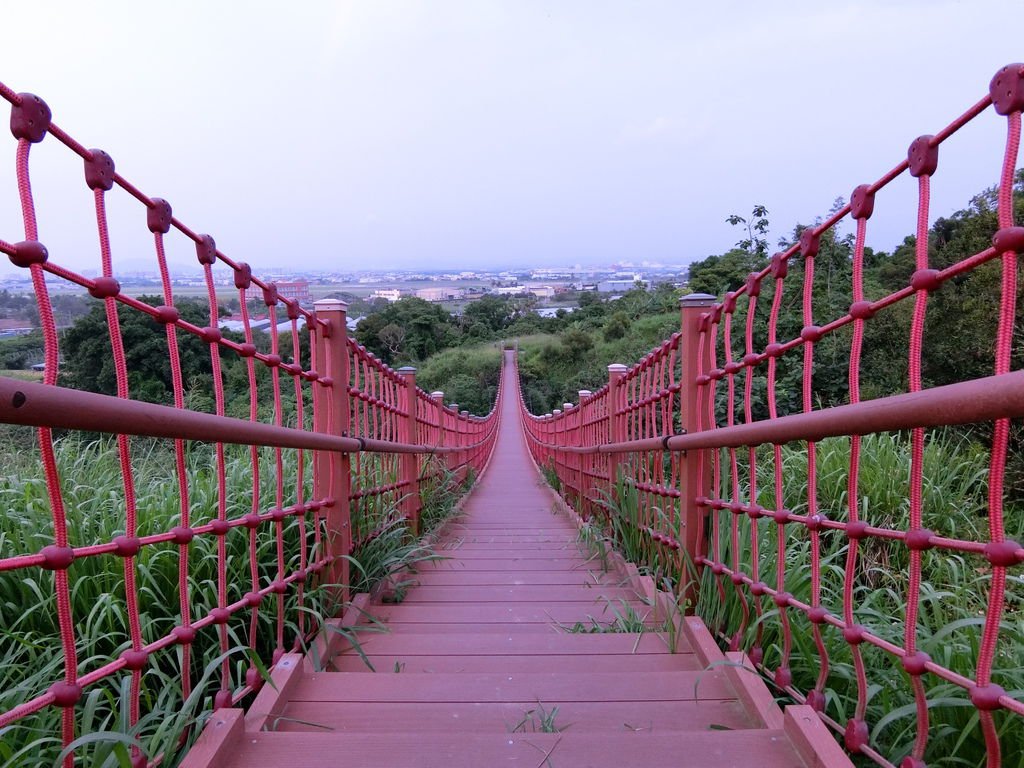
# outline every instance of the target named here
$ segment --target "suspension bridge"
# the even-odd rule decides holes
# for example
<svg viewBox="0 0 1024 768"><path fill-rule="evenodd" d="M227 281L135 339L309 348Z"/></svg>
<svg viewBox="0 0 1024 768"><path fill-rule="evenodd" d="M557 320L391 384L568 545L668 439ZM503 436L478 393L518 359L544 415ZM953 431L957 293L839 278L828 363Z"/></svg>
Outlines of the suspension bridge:
<svg viewBox="0 0 1024 768"><path fill-rule="evenodd" d="M134 767L182 759L185 766L451 765L848 766L853 758L910 768L926 766L935 727L927 682L939 680L972 712L989 766L1016 765L1023 755L1003 751L1004 738L1021 727L1024 695L1004 684L1015 664L1007 639L1024 549L1007 535L1005 478L1012 420L1024 416L1024 373L1013 368L1019 253L1024 251L1024 228L1014 222L1014 188L1024 96L1024 64L996 72L987 94L935 134L920 136L891 171L854 189L848 203L724 297L683 296L679 330L633 366L609 364L607 384L548 414L530 414L521 395L514 349L505 352L498 396L492 413L477 417L418 387L414 368L393 370L347 336L345 304L329 299L307 309L174 216L170 204L133 186L104 151L87 148L58 126L42 98L0 86L9 105L23 234L0 241L0 251L31 277L46 348L42 384L0 377L0 422L35 427L52 537L38 550L0 551L0 574L47 574L54 628L48 680L0 708L0 734L52 728L65 767L81 763L92 744L83 726L93 689L116 688ZM1006 123L992 246L937 269L928 261L929 204L941 146L963 126L983 118ZM987 265L999 271L992 374L927 389L921 375L923 331L930 293ZM965 424L989 426L987 536L970 539L925 527L922 464L927 430ZM61 265L45 246L48 223L36 214L30 149L47 138L80 158L95 214L100 277L88 277ZM969 668L922 649L919 632L925 552L955 553L984 574L980 626ZM70 522L68 484L55 443L55 429L109 434L120 472L120 532L109 540L83 541ZM116 394L102 395L61 386L59 338L50 293L54 281L82 288L104 306ZM917 180L916 268L905 288L868 299L863 279L866 233L878 194L904 174ZM913 451L905 492L909 524L870 519L858 486L862 435L904 431ZM371 593L353 594L359 555L398 527L413 541L422 534L434 494L476 480L452 519L429 539L436 555L394 571ZM861 400L860 371L865 324L905 302L912 316L905 392ZM137 206L137 226L148 228L162 289L160 305L128 296L117 281L106 202L112 193ZM144 313L162 331L172 386L166 405L134 400L121 326L123 312ZM104 656L87 649L73 596L88 563L121 574L119 647ZM823 236L845 219L855 224L850 310L837 317L815 318L815 265ZM866 714L880 664L900 668L914 739L904 755L880 751ZM166 441L173 459L176 517L166 529L154 530L136 487L138 438ZM898 575L902 611L879 617L861 609L867 545L899 548L909 565ZM213 713L155 752L150 717L157 669L185 710L203 695ZM819 343L849 333L849 402L830 408L814 407L814 365ZM209 324L188 322L176 306L167 253L186 245L204 270ZM822 509L817 503L816 443L831 436L849 440L846 509ZM208 348L213 406L188 407L182 339L197 338ZM783 445L803 452L807 488L799 510L783 508ZM240 341L219 330L218 283L237 289L245 327ZM224 369L230 359L245 379L248 417L229 416ZM780 335L780 306L786 288L801 299L803 326L791 339ZM164 595L139 582L158 553L177 563ZM779 408L782 364L797 370L799 407L792 413ZM265 304L271 321L268 343L255 336L246 305L252 294ZM195 505L200 448L216 481L211 503ZM700 596L738 605L736 621L726 627ZM845 554L839 566L825 567L822 548L839 541ZM832 694L837 678L853 682L847 700ZM317 611L325 594L339 607L327 617ZM628 537L634 563L615 551ZM232 485L240 462L244 488Z"/></svg>

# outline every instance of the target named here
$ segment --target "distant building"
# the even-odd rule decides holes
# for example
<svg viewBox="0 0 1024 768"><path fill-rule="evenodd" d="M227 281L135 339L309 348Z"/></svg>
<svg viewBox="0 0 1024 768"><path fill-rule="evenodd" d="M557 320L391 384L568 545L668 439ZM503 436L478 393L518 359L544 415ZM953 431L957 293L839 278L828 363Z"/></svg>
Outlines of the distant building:
<svg viewBox="0 0 1024 768"><path fill-rule="evenodd" d="M463 298L465 294L464 290L460 288L448 287L432 287L415 290L415 296L430 302L439 302L455 300Z"/></svg>
<svg viewBox="0 0 1024 768"><path fill-rule="evenodd" d="M526 294L531 291L525 286L519 285L514 286L502 287L498 287L493 290L493 292L499 295L506 295L504 296Z"/></svg>
<svg viewBox="0 0 1024 768"><path fill-rule="evenodd" d="M293 300L297 300L301 303L308 303L313 300L309 288L309 282L303 278L290 281L274 281L279 297ZM246 291L246 301L261 301L263 297L263 291L258 285L252 284Z"/></svg>
<svg viewBox="0 0 1024 768"><path fill-rule="evenodd" d="M34 329L28 321L21 319L14 319L2 318L0 321L0 337L26 335L32 332Z"/></svg>
<svg viewBox="0 0 1024 768"><path fill-rule="evenodd" d="M635 275L632 279L609 279L598 282L597 287L598 291L604 293L618 293L627 291L633 289L637 283L641 283L645 289L648 285L648 281L643 280L639 275Z"/></svg>
<svg viewBox="0 0 1024 768"><path fill-rule="evenodd" d="M401 291L397 289L379 289L373 291L370 297L372 299L383 299L392 302L397 302L401 297Z"/></svg>
<svg viewBox="0 0 1024 768"><path fill-rule="evenodd" d="M540 287L530 288L528 291L539 298L552 298L555 294L555 289L550 286L544 286Z"/></svg>
<svg viewBox="0 0 1024 768"><path fill-rule="evenodd" d="M220 328L237 332L243 332L245 327L241 313L237 313L220 318L218 323ZM270 320L268 315L259 314L261 315L251 315L249 326L252 330L268 331L270 326Z"/></svg>
<svg viewBox="0 0 1024 768"><path fill-rule="evenodd" d="M299 301L301 303L308 303L312 301L312 297L309 288L309 282L302 278L292 281L280 281L276 282L277 291L279 296L285 298Z"/></svg>

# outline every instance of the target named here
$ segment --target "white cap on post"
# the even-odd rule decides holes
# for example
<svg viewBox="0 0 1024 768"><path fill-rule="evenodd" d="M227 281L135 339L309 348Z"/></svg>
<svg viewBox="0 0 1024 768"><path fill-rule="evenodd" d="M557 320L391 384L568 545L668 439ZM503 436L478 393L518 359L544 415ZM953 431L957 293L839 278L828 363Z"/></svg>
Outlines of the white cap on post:
<svg viewBox="0 0 1024 768"><path fill-rule="evenodd" d="M314 310L318 312L325 311L347 311L348 307L347 303L338 299L321 299L314 302Z"/></svg>
<svg viewBox="0 0 1024 768"><path fill-rule="evenodd" d="M712 295L703 293L692 293L681 297L679 300L680 306L684 308L689 307L698 307L709 306L716 301L716 297Z"/></svg>

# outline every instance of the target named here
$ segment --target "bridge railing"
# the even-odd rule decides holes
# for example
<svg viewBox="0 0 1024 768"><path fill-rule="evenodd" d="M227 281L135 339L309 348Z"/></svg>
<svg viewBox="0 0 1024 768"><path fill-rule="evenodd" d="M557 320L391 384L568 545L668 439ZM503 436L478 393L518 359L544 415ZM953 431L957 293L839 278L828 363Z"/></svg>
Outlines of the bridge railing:
<svg viewBox="0 0 1024 768"><path fill-rule="evenodd" d="M931 739L950 730L932 710L965 710L963 739L978 737L989 767L1004 763L1000 740L1024 730L1024 694L1019 655L1024 640L1006 612L1020 610L1023 547L1007 535L1007 514L1021 515L1020 505L1007 509L1006 471L1011 419L1024 416L1024 371L1011 370L1020 334L1018 255L1024 251L1024 228L1014 221L1014 184L1024 103L1024 65L1014 64L995 74L988 94L937 133L913 140L906 158L875 182L854 188L850 203L816 225L720 301L699 294L682 298L681 331L630 368L610 365L607 385L548 415L524 415L531 449L539 464L556 473L563 493L585 517L627 542L641 565L674 581L681 599L703 615L732 649L744 649L765 675L790 696L815 708L851 751L883 765L923 766ZM929 207L940 147L966 124L992 112L1006 121L999 181L997 224L991 246L939 269L929 262ZM921 378L924 329L930 294L986 266L1000 272L991 300L996 316L992 375L926 389ZM988 440L987 497L980 535L971 538L926 508L925 454L933 429L972 424ZM864 280L866 232L879 193L904 174L917 180L915 271L901 289L869 300ZM861 400L861 368L866 325L903 303L911 305L905 391L890 396ZM901 479L906 522L883 516L861 487L865 435L894 432L909 443L909 473ZM854 222L849 310L836 317L815 316L821 285L814 268L823 241L845 219ZM847 333L848 402L829 408L816 407L815 360L821 344L840 340ZM942 553L958 564L959 584L934 584L945 599L970 599L963 621L932 627L935 591L926 597L924 586L932 575L930 552ZM818 502L820 440L844 437L844 501L827 508ZM884 721L902 717L907 739L880 738L898 751L888 756L877 747L882 723L867 722L870 700L892 685L904 687ZM880 615L869 599L880 558L864 556L868 549L899 570L886 573L891 609ZM781 336L783 296L797 293L803 326L794 337ZM1021 741L1014 736L1006 765L1021 759ZM797 402L796 412L785 413L780 402ZM784 381L795 382L796 392L783 391Z"/></svg>
<svg viewBox="0 0 1024 768"><path fill-rule="evenodd" d="M0 377L0 424L36 427L43 498L32 502L16 494L4 496L9 519L29 520L12 540L0 538L1 648L7 677L0 693L0 728L7 750L45 760L54 741L68 767L97 744L79 738L84 711L97 728L94 689L107 684L124 717L103 722L136 738L131 748L135 766L161 758L146 746L167 730L164 720L183 708L198 714L195 696L213 691L213 707L234 705L262 686L265 673L287 650L304 648L326 607L347 599L352 557L384 531L400 526L417 535L424 488L450 492L486 462L496 430L496 410L480 418L443 404L443 392L425 393L415 385L415 369L392 370L347 336L346 304L329 299L306 308L174 216L170 204L143 192L117 172L109 154L83 146L56 124L42 99L0 86L0 96L9 102L23 234L0 240L0 251L32 279L45 360L42 383ZM43 244L65 222L36 214L31 150L46 138L84 162L83 196L89 195L95 218L95 278L61 265ZM63 387L59 331L51 291L82 288L102 304L108 345L97 365L112 369L113 395ZM140 300L121 290L108 201L120 211L135 205L129 226L150 231L153 269L160 274L160 303ZM132 312L151 319L143 352L163 356L169 394L164 404L134 399L132 358L123 327ZM117 487L92 487L91 466L70 462L58 435L66 429L116 435L99 447L99 459L116 461ZM171 257L194 247L207 316L188 320L172 279ZM242 320L238 335L222 331L218 290L236 291ZM166 451L164 483L156 494L138 477L143 463L152 464L154 450ZM82 499L105 498L95 509L108 519L78 529ZM103 635L92 630L98 603L112 606ZM258 331L249 306L255 301L267 312L267 332ZM195 394L212 382L212 407ZM109 539L88 539L96 529L115 531ZM97 590L97 607L80 597ZM209 363L203 372L191 369L204 356ZM158 450L142 437L166 441Z"/></svg>

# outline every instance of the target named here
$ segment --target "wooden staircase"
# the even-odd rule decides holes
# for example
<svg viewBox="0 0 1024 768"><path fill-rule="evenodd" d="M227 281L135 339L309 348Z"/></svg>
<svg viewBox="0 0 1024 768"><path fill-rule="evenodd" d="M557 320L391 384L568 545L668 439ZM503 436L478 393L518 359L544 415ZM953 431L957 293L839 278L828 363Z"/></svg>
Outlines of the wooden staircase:
<svg viewBox="0 0 1024 768"><path fill-rule="evenodd" d="M361 595L338 624L356 632L362 655L337 632L326 630L310 655L286 655L247 713L233 709L217 710L184 762L183 767L268 768L282 766L527 766L534 768L573 766L716 766L850 767L852 763L808 707L790 706L783 712L742 654L723 654L699 618L677 616L651 583L615 556L597 558L577 543L577 521L546 485L528 455L518 421L513 368L506 367L502 422L492 461L455 521L447 526L436 551L442 558L401 576L402 584L374 600Z"/></svg>

